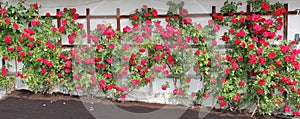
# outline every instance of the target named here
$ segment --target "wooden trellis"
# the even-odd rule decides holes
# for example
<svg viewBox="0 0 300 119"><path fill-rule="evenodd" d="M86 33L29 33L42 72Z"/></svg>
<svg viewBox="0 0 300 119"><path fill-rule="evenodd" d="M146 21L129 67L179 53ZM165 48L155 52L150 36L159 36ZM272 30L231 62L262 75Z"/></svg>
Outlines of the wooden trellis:
<svg viewBox="0 0 300 119"><path fill-rule="evenodd" d="M86 28L87 34L90 34L91 29L90 28L90 21L93 19L101 20L102 19L115 19L117 24L117 26L116 30L120 30L121 28L121 19L129 19L130 17L130 15L121 15L120 12L120 8L117 8L116 11L116 15L91 15L90 13L90 9L88 8L86 8L86 15L81 15L77 18L80 19L86 19L86 23L87 29ZM288 15L296 15L297 13L297 11L288 11L288 4L284 4L284 6L287 11L287 12L283 14L284 16L283 37L284 40L287 40L288 30ZM218 14L216 11L216 6L212 6L212 8L211 13L203 13L193 14L189 14L186 16L192 18L211 17L216 13ZM61 39L58 40L58 45L60 49L65 48L72 48L77 45L63 45ZM53 18L51 19L56 19L57 21L57 27L60 27L61 25L61 21L60 17L54 16L49 16ZM252 14L251 11L251 6L249 5L247 5L247 13L245 14ZM226 48L230 48L230 46L224 45L218 45L218 48L222 49ZM159 15L154 18L165 18L168 16L166 15ZM90 43L91 41L88 36L87 41L87 43ZM5 63L3 59L2 61L2 65L5 66ZM264 15L271 15L271 13L268 13ZM179 15L175 15L175 17L180 17ZM58 11L60 11L60 9L55 10ZM223 15L226 16L228 16L228 14ZM1 4L0 7L1 9ZM44 17L46 16L41 16Z"/></svg>
<svg viewBox="0 0 300 119"><path fill-rule="evenodd" d="M81 15L77 18L80 19L86 19L86 23L87 29L86 28L87 34L90 34L91 29L90 28L90 21L95 19L99 20L104 19L115 19L117 24L117 26L116 30L120 30L121 28L121 19L129 19L130 17L130 15L120 15L120 8L117 8L116 11L116 15L91 15L90 13L90 9L88 8L86 8L86 15ZM296 15L297 13L297 11L287 11L287 12L283 14L284 27L283 30L283 39L286 40L287 40L288 30L288 15ZM187 17L194 18L208 17L212 17L212 15L216 13L218 14L216 11L216 6L212 6L212 10L211 13L204 13L192 14L188 14ZM58 43L58 44L60 48L71 48L75 46L76 45L63 45L60 39ZM55 16L50 16L54 19L57 19L57 25L58 27L61 26L60 20L61 19ZM251 6L249 5L247 5L247 13L245 14L252 14L251 11ZM165 18L168 16L166 15L159 15L154 18ZM219 48L229 48L229 46L223 45L219 45ZM288 10L288 4L284 4L285 9ZM88 43L92 42L91 41L88 37L87 42ZM264 15L271 15L271 13L268 13ZM175 17L180 17L179 15L175 15ZM226 16L228 16L228 14L223 15ZM59 9L56 10L59 11ZM238 12L237 14L239 14Z"/></svg>

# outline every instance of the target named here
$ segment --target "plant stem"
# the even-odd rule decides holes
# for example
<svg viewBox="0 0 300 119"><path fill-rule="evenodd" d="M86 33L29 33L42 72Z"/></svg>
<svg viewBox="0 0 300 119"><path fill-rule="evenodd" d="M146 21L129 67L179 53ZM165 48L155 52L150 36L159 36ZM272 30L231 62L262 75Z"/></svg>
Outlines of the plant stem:
<svg viewBox="0 0 300 119"><path fill-rule="evenodd" d="M252 118L254 114L255 114L259 104L259 100L258 98L258 102L252 114L251 115Z"/></svg>
<svg viewBox="0 0 300 119"><path fill-rule="evenodd" d="M16 76L15 76L13 81L12 84L13 82L13 87L11 88L15 89L16 77L17 79L18 66L17 59L15 59L15 64Z"/></svg>

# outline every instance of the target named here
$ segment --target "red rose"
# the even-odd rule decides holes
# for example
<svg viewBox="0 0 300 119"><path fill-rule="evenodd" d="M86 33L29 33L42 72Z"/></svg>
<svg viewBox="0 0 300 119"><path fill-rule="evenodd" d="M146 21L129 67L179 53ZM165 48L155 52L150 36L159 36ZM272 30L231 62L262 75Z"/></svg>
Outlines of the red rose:
<svg viewBox="0 0 300 119"><path fill-rule="evenodd" d="M11 37L12 36L8 35L4 37L3 41L7 43L10 43L11 41Z"/></svg>
<svg viewBox="0 0 300 119"><path fill-rule="evenodd" d="M257 93L259 95L261 95L264 91L262 88L258 88Z"/></svg>
<svg viewBox="0 0 300 119"><path fill-rule="evenodd" d="M287 104L284 108L284 111L287 112L285 113L290 112L290 108Z"/></svg>
<svg viewBox="0 0 300 119"><path fill-rule="evenodd" d="M223 15L218 15L218 17L217 17L219 21L222 21L223 19Z"/></svg>
<svg viewBox="0 0 300 119"><path fill-rule="evenodd" d="M288 77L282 77L281 80L282 83L286 83L290 82L290 78Z"/></svg>
<svg viewBox="0 0 300 119"><path fill-rule="evenodd" d="M233 17L231 21L234 23L237 23L238 21L239 20L235 17Z"/></svg>
<svg viewBox="0 0 300 119"><path fill-rule="evenodd" d="M280 9L281 13L285 13L286 11L286 9L284 8L282 8Z"/></svg>
<svg viewBox="0 0 300 119"><path fill-rule="evenodd" d="M42 68L41 71L41 73L45 74L47 71L47 69L46 68Z"/></svg>
<svg viewBox="0 0 300 119"><path fill-rule="evenodd" d="M237 63L232 63L232 69L236 69L240 67L239 66Z"/></svg>
<svg viewBox="0 0 300 119"><path fill-rule="evenodd" d="M123 93L121 96L122 99L125 99L126 97L125 93L124 95Z"/></svg>
<svg viewBox="0 0 300 119"><path fill-rule="evenodd" d="M64 26L60 26L59 29L62 34L63 32L64 34L65 30Z"/></svg>
<svg viewBox="0 0 300 119"><path fill-rule="evenodd" d="M178 90L176 89L174 89L173 92L174 95L178 94Z"/></svg>
<svg viewBox="0 0 300 119"><path fill-rule="evenodd" d="M71 36L68 37L68 41L71 45L72 44L75 42L75 39Z"/></svg>
<svg viewBox="0 0 300 119"><path fill-rule="evenodd" d="M22 49L22 47L21 46L18 46L17 45L16 50L21 51Z"/></svg>
<svg viewBox="0 0 300 119"><path fill-rule="evenodd" d="M267 2L263 2L262 5L262 9L266 10L264 11L269 11L270 9L270 7Z"/></svg>
<svg viewBox="0 0 300 119"><path fill-rule="evenodd" d="M2 68L2 76L7 76L8 74L7 69L3 67Z"/></svg>
<svg viewBox="0 0 300 119"><path fill-rule="evenodd" d="M10 20L7 16L4 20L6 24L10 24Z"/></svg>
<svg viewBox="0 0 300 119"><path fill-rule="evenodd" d="M187 16L188 15L188 11L186 9L182 9L184 10L181 10L181 14L184 16Z"/></svg>
<svg viewBox="0 0 300 119"><path fill-rule="evenodd" d="M61 17L62 16L62 12L60 11L59 10L56 14L57 17Z"/></svg>
<svg viewBox="0 0 300 119"><path fill-rule="evenodd" d="M248 62L252 65L256 64L256 59L250 59Z"/></svg>
<svg viewBox="0 0 300 119"><path fill-rule="evenodd" d="M46 17L50 17L52 15L50 13L46 13L45 15Z"/></svg>
<svg viewBox="0 0 300 119"><path fill-rule="evenodd" d="M84 26L82 23L79 23L78 26L78 28L82 30Z"/></svg>
<svg viewBox="0 0 300 119"><path fill-rule="evenodd" d="M263 85L267 84L266 83L266 81L262 79L261 78L258 82L258 84Z"/></svg>
<svg viewBox="0 0 300 119"><path fill-rule="evenodd" d="M239 84L239 86L245 86L245 82L244 81L240 81Z"/></svg>
<svg viewBox="0 0 300 119"><path fill-rule="evenodd" d="M235 30L233 29L231 29L229 30L230 34L234 34L235 32Z"/></svg>
<svg viewBox="0 0 300 119"><path fill-rule="evenodd" d="M136 79L137 80L133 80L130 82L134 85L139 85L140 84L140 80Z"/></svg>
<svg viewBox="0 0 300 119"><path fill-rule="evenodd" d="M198 55L200 54L200 50L196 50L195 54Z"/></svg>
<svg viewBox="0 0 300 119"><path fill-rule="evenodd" d="M210 95L208 94L203 94L203 97L208 98L209 98Z"/></svg>
<svg viewBox="0 0 300 119"><path fill-rule="evenodd" d="M192 19L188 18L184 18L183 22L185 23L183 24L192 24Z"/></svg>
<svg viewBox="0 0 300 119"><path fill-rule="evenodd" d="M250 44L248 47L249 51L250 50L254 49L255 45L254 44Z"/></svg>
<svg viewBox="0 0 300 119"><path fill-rule="evenodd" d="M166 70L163 72L165 76L169 75L169 71L167 70Z"/></svg>
<svg viewBox="0 0 300 119"><path fill-rule="evenodd" d="M276 57L276 53L274 52L270 52L268 55L268 57L272 59Z"/></svg>
<svg viewBox="0 0 300 119"><path fill-rule="evenodd" d="M290 50L290 46L280 46L280 49L282 53L286 53Z"/></svg>
<svg viewBox="0 0 300 119"><path fill-rule="evenodd" d="M107 61L110 65L113 61L113 59L111 58L107 58Z"/></svg>
<svg viewBox="0 0 300 119"><path fill-rule="evenodd" d="M220 30L220 26L219 25L215 25L214 28L215 31L219 31Z"/></svg>
<svg viewBox="0 0 300 119"><path fill-rule="evenodd" d="M241 17L239 20L239 22L243 23L244 21L245 23L245 18Z"/></svg>
<svg viewBox="0 0 300 119"><path fill-rule="evenodd" d="M238 56L237 60L239 61L243 61L243 56Z"/></svg>
<svg viewBox="0 0 300 119"><path fill-rule="evenodd" d="M188 83L190 83L191 79L190 78L186 78L185 81Z"/></svg>
<svg viewBox="0 0 300 119"><path fill-rule="evenodd" d="M112 49L114 49L115 45L114 47L114 44L109 44L109 48Z"/></svg>
<svg viewBox="0 0 300 119"><path fill-rule="evenodd" d="M16 23L13 23L13 27L14 29L18 29L19 27L20 26Z"/></svg>
<svg viewBox="0 0 300 119"><path fill-rule="evenodd" d="M222 40L225 42L228 42L229 38L227 35L223 35L225 36L222 36Z"/></svg>
<svg viewBox="0 0 300 119"><path fill-rule="evenodd" d="M256 52L258 53L256 54L262 54L263 50L262 48L258 48Z"/></svg>
<svg viewBox="0 0 300 119"><path fill-rule="evenodd" d="M252 28L255 30L253 31L260 31L261 29L261 25L257 24L254 24Z"/></svg>
<svg viewBox="0 0 300 119"><path fill-rule="evenodd" d="M280 16L281 15L281 11L279 10L275 10L273 14L276 16Z"/></svg>
<svg viewBox="0 0 300 119"><path fill-rule="evenodd" d="M226 102L222 101L220 103L221 108L222 107L226 106Z"/></svg>
<svg viewBox="0 0 300 119"><path fill-rule="evenodd" d="M0 13L5 14L6 14L6 9L5 8L1 9L0 7Z"/></svg>
<svg viewBox="0 0 300 119"><path fill-rule="evenodd" d="M19 54L21 57L25 57L26 53L24 52L19 52Z"/></svg>
<svg viewBox="0 0 300 119"><path fill-rule="evenodd" d="M164 46L159 44L154 44L154 47L158 50L163 50Z"/></svg>
<svg viewBox="0 0 300 119"><path fill-rule="evenodd" d="M278 66L282 66L282 62L279 60L274 62L276 63L275 64Z"/></svg>
<svg viewBox="0 0 300 119"><path fill-rule="evenodd" d="M123 32L126 33L131 31L131 27L127 26L123 28Z"/></svg>
<svg viewBox="0 0 300 119"><path fill-rule="evenodd" d="M196 43L200 42L199 41L199 38L195 38L192 40Z"/></svg>
<svg viewBox="0 0 300 119"><path fill-rule="evenodd" d="M152 14L154 17L158 15L158 14L157 10L153 9L155 10L152 10Z"/></svg>
<svg viewBox="0 0 300 119"><path fill-rule="evenodd" d="M73 8L69 11L73 14L76 14L76 10L77 12L76 8Z"/></svg>
<svg viewBox="0 0 300 119"><path fill-rule="evenodd" d="M8 46L8 50L9 52L13 52L14 50L14 48L10 46Z"/></svg>
<svg viewBox="0 0 300 119"><path fill-rule="evenodd" d="M254 22L258 21L260 19L260 15L254 14L252 14L251 20Z"/></svg>
<svg viewBox="0 0 300 119"><path fill-rule="evenodd" d="M258 61L259 63L264 65L265 63L266 65L266 61L263 56L260 56L258 59Z"/></svg>
<svg viewBox="0 0 300 119"><path fill-rule="evenodd" d="M225 60L229 61L229 59L230 61L232 57L230 55L226 55Z"/></svg>
<svg viewBox="0 0 300 119"><path fill-rule="evenodd" d="M218 96L218 100L223 100L225 98L222 96Z"/></svg>
<svg viewBox="0 0 300 119"><path fill-rule="evenodd" d="M63 20L62 23L63 26L67 25L68 21L67 20Z"/></svg>
<svg viewBox="0 0 300 119"><path fill-rule="evenodd" d="M149 17L150 15L149 11L148 13L147 11L144 15L145 17Z"/></svg>
<svg viewBox="0 0 300 119"><path fill-rule="evenodd" d="M161 86L162 90L166 90L167 88L167 86L165 85L163 85Z"/></svg>
<svg viewBox="0 0 300 119"><path fill-rule="evenodd" d="M214 21L213 20L209 20L208 23L209 25L213 25L214 23Z"/></svg>
<svg viewBox="0 0 300 119"><path fill-rule="evenodd" d="M217 41L216 40L212 40L212 46L217 46Z"/></svg>
<svg viewBox="0 0 300 119"><path fill-rule="evenodd" d="M57 30L57 28L56 27L52 27L52 32L56 32Z"/></svg>
<svg viewBox="0 0 300 119"><path fill-rule="evenodd" d="M242 37L246 35L246 32L243 30L239 31L236 35L236 37Z"/></svg>
<svg viewBox="0 0 300 119"><path fill-rule="evenodd" d="M36 26L40 25L40 22L38 21L32 20L31 22L31 26Z"/></svg>
<svg viewBox="0 0 300 119"><path fill-rule="evenodd" d="M227 79L226 78L222 78L221 82L224 84L225 82L226 84Z"/></svg>
<svg viewBox="0 0 300 119"><path fill-rule="evenodd" d="M30 4L30 7L33 7L34 9L38 9L38 4L36 3L34 4Z"/></svg>
<svg viewBox="0 0 300 119"><path fill-rule="evenodd" d="M136 14L132 14L131 17L133 20L137 20L138 16Z"/></svg>
<svg viewBox="0 0 300 119"><path fill-rule="evenodd" d="M298 112L293 112L293 115L296 117L300 116L300 112L296 111Z"/></svg>
<svg viewBox="0 0 300 119"><path fill-rule="evenodd" d="M8 60L8 56L4 55L6 56L3 56L3 60Z"/></svg>

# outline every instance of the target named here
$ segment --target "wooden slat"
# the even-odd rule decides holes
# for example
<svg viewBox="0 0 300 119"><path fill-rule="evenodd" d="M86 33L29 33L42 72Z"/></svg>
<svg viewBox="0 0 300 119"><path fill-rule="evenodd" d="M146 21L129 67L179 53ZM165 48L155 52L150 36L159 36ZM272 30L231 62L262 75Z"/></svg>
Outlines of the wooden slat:
<svg viewBox="0 0 300 119"><path fill-rule="evenodd" d="M5 61L2 57L2 67L5 67ZM0 8L2 8L1 5L0 3Z"/></svg>
<svg viewBox="0 0 300 119"><path fill-rule="evenodd" d="M115 15L90 15L90 19L115 19L118 17ZM195 18L198 17L210 17L214 14L210 13L202 13L198 14L188 14L187 17ZM120 19L126 19L130 18L130 15L120 15ZM288 11L288 14L291 15L297 15L297 11ZM164 18L168 16L166 15L159 15L154 18ZM77 18L80 19L86 19L86 16L82 15L81 15ZM54 19L57 19L57 17L55 16L48 16L51 17ZM273 15L270 13L266 13L268 14L264 14L268 16L269 15ZM174 15L175 17L179 17L181 15ZM224 16L229 16L228 14L224 14ZM255 14L259 14L258 12L254 12ZM234 14L238 15L241 13L236 13ZM44 18L45 17L47 16L40 16ZM253 14L252 12L249 14ZM221 13L216 13L219 14Z"/></svg>
<svg viewBox="0 0 300 119"><path fill-rule="evenodd" d="M247 10L247 15L250 15L251 13L251 7L248 3L246 7L248 8L246 8ZM247 79L250 80L251 78L251 72L247 72ZM250 31L250 27L248 27L248 31Z"/></svg>
<svg viewBox="0 0 300 119"><path fill-rule="evenodd" d="M212 6L212 16L211 16L213 20L215 18L213 16L216 12L216 6Z"/></svg>
<svg viewBox="0 0 300 119"><path fill-rule="evenodd" d="M119 31L121 29L120 16L120 8L117 8L116 10L116 14L117 18L116 16L117 24L117 30Z"/></svg>
<svg viewBox="0 0 300 119"><path fill-rule="evenodd" d="M284 34L283 39L286 40L287 40L288 32L288 12L284 13L284 29L283 33L284 31L283 36ZM287 12L288 10L288 4L284 4L284 8L285 8Z"/></svg>
<svg viewBox="0 0 300 119"><path fill-rule="evenodd" d="M246 10L247 8L247 15L250 15L251 13L251 7L248 3Z"/></svg>
<svg viewBox="0 0 300 119"><path fill-rule="evenodd" d="M90 30L91 32L90 25L90 9L88 8L86 8L86 15L87 29L87 39L89 41L87 41L89 45L91 41L89 35L90 37Z"/></svg>
<svg viewBox="0 0 300 119"><path fill-rule="evenodd" d="M59 30L60 25L61 27L61 22L60 17L57 17L57 27ZM58 44L60 51L62 48L62 41L60 37L58 40ZM60 10L61 9L56 9L56 12L59 12Z"/></svg>

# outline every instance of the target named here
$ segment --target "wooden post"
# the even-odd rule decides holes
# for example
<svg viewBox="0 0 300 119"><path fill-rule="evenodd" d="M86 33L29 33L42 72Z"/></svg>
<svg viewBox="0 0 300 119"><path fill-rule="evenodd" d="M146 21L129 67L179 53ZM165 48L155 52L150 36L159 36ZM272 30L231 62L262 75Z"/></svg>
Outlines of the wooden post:
<svg viewBox="0 0 300 119"><path fill-rule="evenodd" d="M5 61L2 57L2 67L5 67ZM1 5L0 3L0 8L2 8Z"/></svg>
<svg viewBox="0 0 300 119"><path fill-rule="evenodd" d="M251 13L251 7L248 3L247 8L247 15L250 15Z"/></svg>
<svg viewBox="0 0 300 119"><path fill-rule="evenodd" d="M117 19L117 31L120 31L121 27L120 18L120 8L117 8L116 11L117 17L116 21Z"/></svg>
<svg viewBox="0 0 300 119"><path fill-rule="evenodd" d="M91 41L90 38L90 9L88 8L86 8L86 14L87 28L87 39L89 41L87 41L89 45Z"/></svg>
<svg viewBox="0 0 300 119"><path fill-rule="evenodd" d="M213 20L214 18L213 16L216 12L216 6L212 6L212 15L211 16Z"/></svg>
<svg viewBox="0 0 300 119"><path fill-rule="evenodd" d="M58 30L61 25L61 21L60 17L57 17L57 26ZM62 49L62 41L60 37L58 40L58 45L60 49L61 51ZM56 9L56 12L60 12L60 9Z"/></svg>
<svg viewBox="0 0 300 119"><path fill-rule="evenodd" d="M251 7L248 3L246 7L248 8L246 8L247 10L247 15L250 15L251 13ZM247 79L250 80L251 80L251 75L252 77L251 72L247 72ZM250 27L248 27L248 30L250 31ZM250 33L250 32L249 32L249 33Z"/></svg>
<svg viewBox="0 0 300 119"><path fill-rule="evenodd" d="M284 9L285 7L286 11L284 14L284 30L283 33L284 31L283 35L284 33L283 39L286 40L287 40L288 32L288 4L284 4Z"/></svg>

